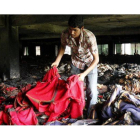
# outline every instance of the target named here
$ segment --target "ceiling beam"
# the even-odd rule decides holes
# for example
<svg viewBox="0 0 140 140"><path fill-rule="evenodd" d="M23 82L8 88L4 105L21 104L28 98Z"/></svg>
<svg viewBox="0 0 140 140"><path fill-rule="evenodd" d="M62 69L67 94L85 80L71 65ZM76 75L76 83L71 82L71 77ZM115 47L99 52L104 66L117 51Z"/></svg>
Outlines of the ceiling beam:
<svg viewBox="0 0 140 140"><path fill-rule="evenodd" d="M139 35L140 33L140 27L134 27L136 28L131 27L133 28L130 27L128 28L119 28L105 29L101 30L95 29L90 28L92 29L88 29L90 30L96 35Z"/></svg>
<svg viewBox="0 0 140 140"><path fill-rule="evenodd" d="M48 33L61 34L63 30L64 30L68 27L66 26L61 26L48 23L43 24L35 25L21 26L19 28L19 34L30 33Z"/></svg>
<svg viewBox="0 0 140 140"><path fill-rule="evenodd" d="M31 25L46 23L54 23L59 22L57 23L62 22L60 23L65 22L67 25L68 20L70 16L71 15L51 15L47 14L49 15L10 15L10 17L11 25L14 26ZM125 18L127 19L132 18L132 19L140 17L140 15L96 15L90 14L92 15L83 15L84 21L88 23L89 21L90 23L92 19L93 22L104 21L106 22L111 21L117 19L117 20L120 19L120 20Z"/></svg>
<svg viewBox="0 0 140 140"><path fill-rule="evenodd" d="M28 25L32 25L44 23L50 23L55 21L56 22L61 22L68 21L70 15L11 15L10 18L12 27L13 26L17 26Z"/></svg>
<svg viewBox="0 0 140 140"><path fill-rule="evenodd" d="M24 35L20 35L19 38L21 40L27 40L40 39L45 39L56 38L60 38L60 34L28 34Z"/></svg>

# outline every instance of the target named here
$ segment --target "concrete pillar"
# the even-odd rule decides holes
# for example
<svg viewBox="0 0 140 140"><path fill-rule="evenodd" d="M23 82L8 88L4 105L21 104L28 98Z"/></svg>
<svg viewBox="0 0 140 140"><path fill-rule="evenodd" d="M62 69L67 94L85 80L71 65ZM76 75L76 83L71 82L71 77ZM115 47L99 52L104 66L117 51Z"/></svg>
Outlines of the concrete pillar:
<svg viewBox="0 0 140 140"><path fill-rule="evenodd" d="M111 55L115 54L115 43L111 42L110 44L109 42L109 51L108 49L109 55Z"/></svg>
<svg viewBox="0 0 140 140"><path fill-rule="evenodd" d="M10 46L9 52L10 50L9 54L10 52L10 79L17 78L21 77L20 76L19 60L19 56L20 46L18 35L18 27L11 27L10 30L11 28L10 33L10 41L9 48Z"/></svg>
<svg viewBox="0 0 140 140"><path fill-rule="evenodd" d="M5 26L1 29L0 30L0 76L4 77L3 78L3 80L17 78L21 77L20 76L19 59L19 44L18 31L18 27L11 27L10 25L10 21L9 16L5 16Z"/></svg>

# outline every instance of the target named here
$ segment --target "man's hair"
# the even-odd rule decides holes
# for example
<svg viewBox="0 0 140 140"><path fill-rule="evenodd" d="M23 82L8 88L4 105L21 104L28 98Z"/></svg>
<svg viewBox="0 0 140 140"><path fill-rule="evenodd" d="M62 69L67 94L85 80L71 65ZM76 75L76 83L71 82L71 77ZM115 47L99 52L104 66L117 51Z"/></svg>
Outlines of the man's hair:
<svg viewBox="0 0 140 140"><path fill-rule="evenodd" d="M83 16L81 15L73 15L71 16L70 17L68 23L69 26L75 28L75 27L82 28L80 27L84 26Z"/></svg>

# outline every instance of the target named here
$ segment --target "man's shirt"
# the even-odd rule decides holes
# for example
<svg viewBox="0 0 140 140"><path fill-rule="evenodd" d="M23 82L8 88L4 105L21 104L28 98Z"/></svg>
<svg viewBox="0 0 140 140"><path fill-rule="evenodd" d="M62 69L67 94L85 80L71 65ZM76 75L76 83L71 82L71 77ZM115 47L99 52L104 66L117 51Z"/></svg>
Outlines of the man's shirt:
<svg viewBox="0 0 140 140"><path fill-rule="evenodd" d="M71 36L68 31L69 30L64 30L66 31L62 32L61 37L61 44L62 46L66 46L66 45L72 48L72 64L78 68L82 70L86 67L85 66L89 67L93 60L94 59L92 54L91 53L95 54L98 53L98 49L96 39L94 34L90 31L86 29L82 29L84 30L81 30L81 34L79 40L79 45L77 45L75 39L71 37Z"/></svg>

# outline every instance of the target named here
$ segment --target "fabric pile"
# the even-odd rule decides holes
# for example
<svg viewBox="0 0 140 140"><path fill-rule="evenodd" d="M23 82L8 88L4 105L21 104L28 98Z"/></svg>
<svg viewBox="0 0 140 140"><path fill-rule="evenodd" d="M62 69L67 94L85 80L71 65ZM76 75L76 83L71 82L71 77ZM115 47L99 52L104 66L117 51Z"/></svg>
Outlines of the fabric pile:
<svg viewBox="0 0 140 140"><path fill-rule="evenodd" d="M100 120L100 124L103 125L135 125L140 124L140 95L136 95L135 93L128 91L122 89L122 86L118 85L116 85L114 90L110 95L106 101L98 103L94 106L93 105L91 116L92 119L96 119ZM100 111L99 109L100 107Z"/></svg>
<svg viewBox="0 0 140 140"><path fill-rule="evenodd" d="M1 80L0 85L0 124L7 125L136 125L140 123L139 111L140 89L140 65L136 64L131 64L125 63L120 65L116 64L98 64L98 84L97 86L99 94L98 95L98 101L96 105L94 105L91 111L91 115L89 119L85 118L86 114L85 108L86 98L84 98L85 94L83 89L87 89L85 83L78 81L77 75L71 76L70 71L71 67L69 61L64 61L59 65L58 69L52 68L51 70L49 62L45 59L46 63L41 59L37 61L33 60L27 61L26 60L22 61L21 72L21 78L17 79L11 79L4 81Z"/></svg>
<svg viewBox="0 0 140 140"><path fill-rule="evenodd" d="M56 67L52 67L46 74L41 82L39 80L35 86L33 86L30 84L27 85L21 89L19 89L15 87L6 87L6 85L2 84L1 83L0 89L0 93L1 97L0 102L1 106L0 117L0 124L15 125L30 125L45 124L48 122L56 121L57 120L59 121L64 118L68 118L77 119L82 118L83 114L83 110L85 106L84 90L83 86L83 82L78 80L78 76L76 75L70 76L67 80L67 81L61 79L57 69Z"/></svg>

